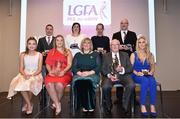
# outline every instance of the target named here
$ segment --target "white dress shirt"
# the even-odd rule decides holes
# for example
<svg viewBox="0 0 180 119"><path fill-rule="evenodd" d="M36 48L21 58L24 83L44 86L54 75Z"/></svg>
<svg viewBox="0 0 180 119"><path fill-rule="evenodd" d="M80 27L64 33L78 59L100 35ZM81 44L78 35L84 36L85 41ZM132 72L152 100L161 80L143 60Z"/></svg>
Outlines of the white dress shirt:
<svg viewBox="0 0 180 119"><path fill-rule="evenodd" d="M47 36L45 37L47 42L47 44L49 39L47 38L50 38L50 42L49 43L51 43L53 36ZM48 45L49 45L50 44L48 44Z"/></svg>
<svg viewBox="0 0 180 119"><path fill-rule="evenodd" d="M121 30L121 37L122 37L123 44L125 40L125 35L127 35L127 33L128 31L127 30ZM124 33L124 32L126 32ZM126 33L126 34L125 34Z"/></svg>
<svg viewBox="0 0 180 119"><path fill-rule="evenodd" d="M118 61L120 66L121 64L119 52L116 53L112 52L112 60L115 59L115 55L117 55ZM126 68L122 67L122 71L119 72L120 76L121 75L125 74L125 69ZM110 75L112 74L107 74L107 77L110 78Z"/></svg>

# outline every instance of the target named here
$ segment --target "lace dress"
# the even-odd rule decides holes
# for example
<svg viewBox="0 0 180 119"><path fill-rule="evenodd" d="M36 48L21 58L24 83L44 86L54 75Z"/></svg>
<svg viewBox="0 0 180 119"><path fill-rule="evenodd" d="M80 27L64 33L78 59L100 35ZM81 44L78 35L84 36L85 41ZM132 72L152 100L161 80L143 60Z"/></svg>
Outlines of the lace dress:
<svg viewBox="0 0 180 119"><path fill-rule="evenodd" d="M11 99L11 97L15 95L18 91L29 91L33 93L34 95L38 95L42 88L43 78L41 73L35 76L31 76L29 79L25 79L23 75L20 73L15 77L14 77L10 84L9 90L7 98L10 99ZM32 74L37 71L38 67L38 65L39 55L40 55L37 51L36 55L31 56L29 55L25 55L24 58L24 64L25 70L24 68L25 73L30 74Z"/></svg>

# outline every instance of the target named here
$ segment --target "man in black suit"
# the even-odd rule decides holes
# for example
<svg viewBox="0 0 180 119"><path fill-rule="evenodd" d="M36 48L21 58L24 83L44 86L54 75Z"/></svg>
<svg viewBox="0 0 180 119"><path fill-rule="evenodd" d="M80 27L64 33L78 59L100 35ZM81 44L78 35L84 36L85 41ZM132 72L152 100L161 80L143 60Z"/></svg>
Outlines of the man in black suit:
<svg viewBox="0 0 180 119"><path fill-rule="evenodd" d="M111 48L111 52L108 53L103 56L102 72L104 77L104 79L102 83L103 99L103 106L105 113L110 113L111 111L112 106L111 95L111 90L113 85L116 84L121 84L125 87L125 91L123 95L123 107L126 112L128 111L129 101L130 103L130 98L134 90L134 83L132 79L131 78L131 74L133 70L130 61L128 54L119 50L120 46L120 44L119 40L115 39L114 38L111 42L110 46Z"/></svg>
<svg viewBox="0 0 180 119"><path fill-rule="evenodd" d="M131 53L135 51L136 47L136 43L137 37L135 32L128 30L129 23L127 19L123 19L122 21L121 19L120 26L120 31L113 34L112 40L113 39L117 39L119 40L121 45L120 46L120 50L124 52L128 53L128 54L130 57ZM116 95L118 99L118 100L114 102L117 103L122 99L123 92L123 88L119 87L116 90Z"/></svg>
<svg viewBox="0 0 180 119"><path fill-rule="evenodd" d="M43 37L38 40L38 42L37 51L41 52L43 56L43 60L42 73L44 79L47 73L46 65L45 62L47 55L49 51L49 50L53 48L53 39L54 41L53 32L53 25L49 24L47 24L45 28L46 36ZM41 98L42 96L41 100L41 104L44 104L42 105L46 104L46 99L47 97L46 90L44 87L43 90L41 93Z"/></svg>

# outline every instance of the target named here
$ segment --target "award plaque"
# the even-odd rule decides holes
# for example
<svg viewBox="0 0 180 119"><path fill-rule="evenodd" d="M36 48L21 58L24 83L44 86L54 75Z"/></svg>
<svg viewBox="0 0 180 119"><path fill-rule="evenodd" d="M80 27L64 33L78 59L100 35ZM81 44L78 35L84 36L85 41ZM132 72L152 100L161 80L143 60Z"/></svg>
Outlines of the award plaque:
<svg viewBox="0 0 180 119"><path fill-rule="evenodd" d="M117 57L114 59L113 60L111 66L111 75L115 76L116 78L118 73L116 70L117 66L118 68L119 62Z"/></svg>

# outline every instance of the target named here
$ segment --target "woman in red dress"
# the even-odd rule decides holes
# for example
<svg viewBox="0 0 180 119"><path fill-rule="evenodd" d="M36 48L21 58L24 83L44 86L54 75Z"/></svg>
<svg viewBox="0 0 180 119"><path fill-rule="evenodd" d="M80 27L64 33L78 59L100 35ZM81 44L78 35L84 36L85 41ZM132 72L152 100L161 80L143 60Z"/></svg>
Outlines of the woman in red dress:
<svg viewBox="0 0 180 119"><path fill-rule="evenodd" d="M58 115L61 111L61 105L60 101L63 95L64 90L64 86L65 88L67 84L69 84L72 78L72 74L70 71L70 70L72 63L72 55L70 51L71 50L66 49L65 46L64 39L62 35L57 35L54 41L54 48L50 50L47 56L46 62L46 66L49 73L48 74L45 78L45 82L46 88L53 102L52 107L52 108L56 109L55 114Z"/></svg>

